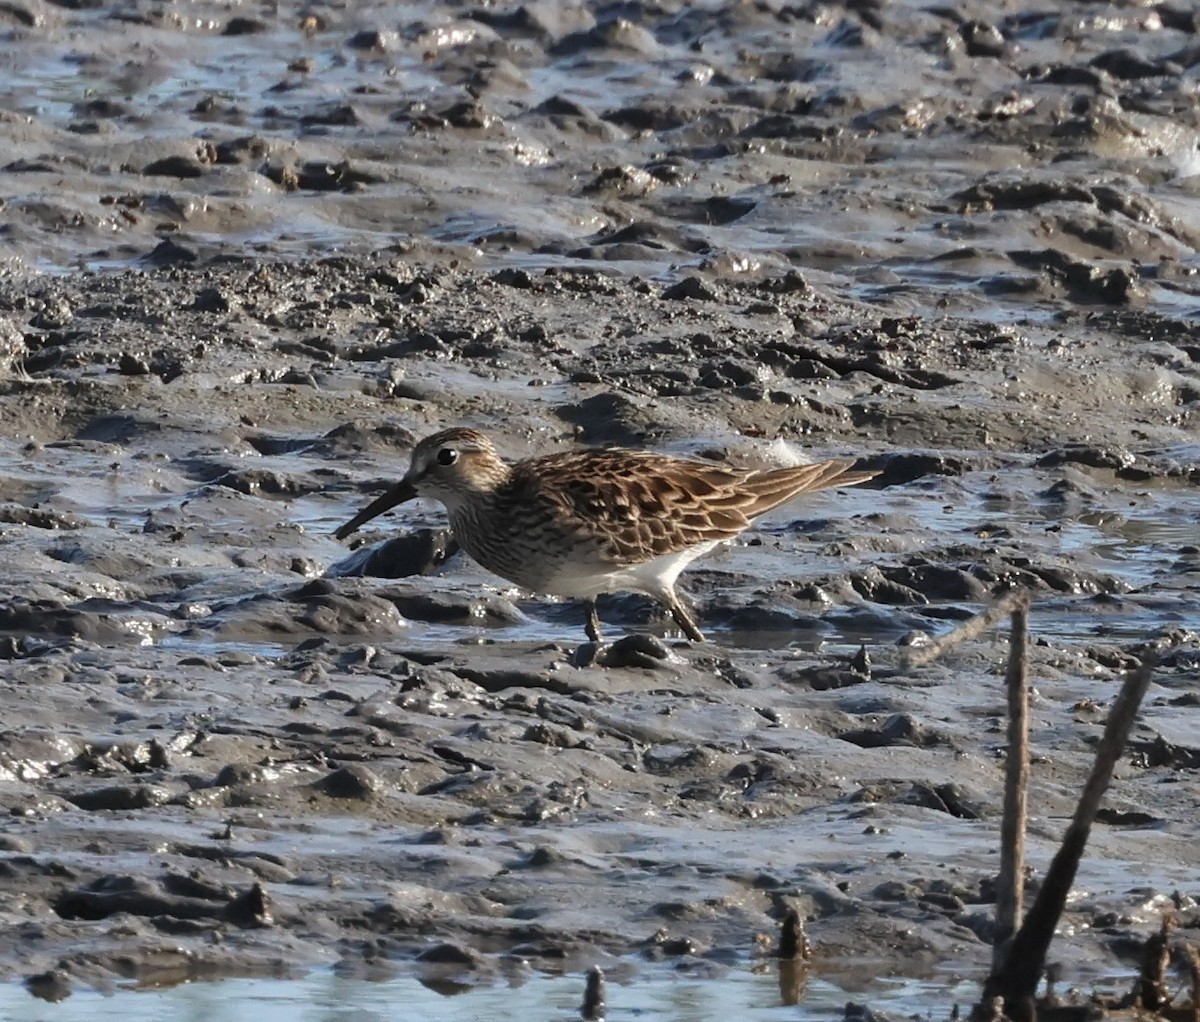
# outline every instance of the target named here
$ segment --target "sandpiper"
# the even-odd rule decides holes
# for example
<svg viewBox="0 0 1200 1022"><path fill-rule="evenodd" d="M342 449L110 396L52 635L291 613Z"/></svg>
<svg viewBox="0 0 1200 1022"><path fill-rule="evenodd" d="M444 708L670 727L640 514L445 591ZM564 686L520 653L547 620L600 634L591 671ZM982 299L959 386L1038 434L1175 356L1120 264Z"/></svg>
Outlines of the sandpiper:
<svg viewBox="0 0 1200 1022"><path fill-rule="evenodd" d="M689 639L702 642L705 636L677 598L674 587L679 574L693 560L742 532L753 520L802 493L864 482L878 473L853 469L854 461L837 460L765 470L739 469L713 463L625 449L590 449L540 456L509 464L501 459L487 436L471 428L449 428L417 443L406 475L335 532L341 540L375 517L416 496L434 498L446 506L452 530L462 548L485 568L527 590L586 600L588 639L601 642L596 597L609 591L637 591L659 600Z"/></svg>

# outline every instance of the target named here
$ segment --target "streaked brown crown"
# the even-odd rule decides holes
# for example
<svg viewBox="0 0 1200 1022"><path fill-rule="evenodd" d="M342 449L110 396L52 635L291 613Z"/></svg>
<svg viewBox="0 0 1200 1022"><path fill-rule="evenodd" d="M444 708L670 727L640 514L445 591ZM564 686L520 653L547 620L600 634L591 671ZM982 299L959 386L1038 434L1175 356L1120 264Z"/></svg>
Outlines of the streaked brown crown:
<svg viewBox="0 0 1200 1022"><path fill-rule="evenodd" d="M473 494L489 493L508 479L511 470L500 458L489 438L477 430L462 427L444 430L421 440L413 450L410 466L405 478L420 495L433 497L450 505Z"/></svg>

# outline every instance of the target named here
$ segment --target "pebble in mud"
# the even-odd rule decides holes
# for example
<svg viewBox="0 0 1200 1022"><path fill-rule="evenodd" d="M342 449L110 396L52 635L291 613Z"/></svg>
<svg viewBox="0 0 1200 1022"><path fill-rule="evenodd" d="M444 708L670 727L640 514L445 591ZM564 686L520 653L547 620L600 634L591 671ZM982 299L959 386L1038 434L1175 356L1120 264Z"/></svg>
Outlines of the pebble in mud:
<svg viewBox="0 0 1200 1022"><path fill-rule="evenodd" d="M592 642L581 643L576 649L572 657L572 662L575 666L584 667L594 664L610 668L634 668L659 669L673 661L678 662L666 645L654 635L632 634L623 637L609 644L600 644Z"/></svg>
<svg viewBox="0 0 1200 1022"><path fill-rule="evenodd" d="M58 1003L70 996L73 986L69 974L62 970L56 969L29 976L25 979L25 985L30 994L41 1000L52 1003Z"/></svg>
<svg viewBox="0 0 1200 1022"><path fill-rule="evenodd" d="M212 780L212 786L220 788L256 784L271 779L271 771L263 766L245 763L231 763L221 768Z"/></svg>
<svg viewBox="0 0 1200 1022"><path fill-rule="evenodd" d="M348 764L337 768L319 781L316 786L328 796L343 799L369 799L382 791L383 783L372 771L360 764Z"/></svg>
<svg viewBox="0 0 1200 1022"><path fill-rule="evenodd" d="M362 575L385 578L399 578L432 573L457 552L458 546L447 529L419 529L398 537L391 538L380 544L361 548L330 567L326 573L331 576L347 576Z"/></svg>

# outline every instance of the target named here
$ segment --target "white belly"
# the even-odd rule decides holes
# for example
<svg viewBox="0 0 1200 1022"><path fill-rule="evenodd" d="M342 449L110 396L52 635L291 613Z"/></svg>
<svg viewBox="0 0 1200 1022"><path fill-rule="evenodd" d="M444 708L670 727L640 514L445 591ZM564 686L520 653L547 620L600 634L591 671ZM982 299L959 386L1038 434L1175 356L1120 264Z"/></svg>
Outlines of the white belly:
<svg viewBox="0 0 1200 1022"><path fill-rule="evenodd" d="M638 592L661 598L669 595L679 575L690 562L707 553L716 546L716 542L709 542L634 565L599 572L591 571L569 564L564 566L539 589L543 592L566 597L591 599L604 593L627 591Z"/></svg>

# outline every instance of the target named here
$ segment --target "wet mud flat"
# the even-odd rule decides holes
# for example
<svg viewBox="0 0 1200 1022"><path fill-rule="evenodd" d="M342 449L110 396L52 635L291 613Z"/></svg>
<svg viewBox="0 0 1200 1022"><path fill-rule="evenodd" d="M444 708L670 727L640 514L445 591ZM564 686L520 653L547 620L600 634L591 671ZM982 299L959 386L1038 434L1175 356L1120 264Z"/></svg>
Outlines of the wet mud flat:
<svg viewBox="0 0 1200 1022"><path fill-rule="evenodd" d="M149 0L91 3L15 0L0 11L3 57L0 258L20 270L193 263L208 256L279 258L342 251L364 255L394 246L502 266L591 263L654 276L698 265L717 277L800 268L869 295L903 296L913 309L950 307L994 316L994 306L1071 301L1117 303L1145 298L1195 310L1197 222L1197 14L1187 3L1011 2L1000 12L993 4L660 2L395 5L288 0L254 12L204 0L176 9Z"/></svg>
<svg viewBox="0 0 1200 1022"><path fill-rule="evenodd" d="M0 175L0 687L0 850L0 973L51 999L83 986L335 970L370 980L408 971L467 983L603 965L618 977L656 964L701 977L744 963L790 907L806 918L821 972L852 991L882 975L980 979L988 965L1003 756L1003 636L986 635L927 668L898 670L904 652L1015 586L1034 593L1033 884L1061 834L1119 679L1150 634L1169 640L1053 953L1080 987L1120 982L1166 910L1194 933L1197 892L1200 513L1195 67L1200 66L1195 13L1184 4L852 4L378 5L75 4L14 0L1 8ZM610 635L637 634L598 665L576 667L583 610L516 591L455 555L438 508L419 504L373 524L353 550L331 533L402 470L414 439L454 423L485 428L509 457L612 442L747 464L853 455L881 473L872 486L801 501L695 566L682 583L711 642L682 645L648 601L617 596L600 607Z"/></svg>
<svg viewBox="0 0 1200 1022"><path fill-rule="evenodd" d="M1079 984L1119 975L1165 910L1195 917L1200 646L1192 382L1166 316L1126 309L1003 327L964 319L904 317L809 287L795 274L707 284L708 298L681 297L674 285L577 271L483 273L381 257L34 278L0 283L0 306L14 355L2 382L4 579L0 581L4 873L8 879L0 969L55 997L77 984L294 973L325 964L368 979L415 968L472 979L662 961L695 975L717 975L748 956L789 906L808 920L819 966L850 988L880 974L979 978L986 969L1003 758L1003 638L988 634L926 669L895 671L907 644L948 628L1012 585L1033 590L1034 748L1031 861L1044 865L1070 812L1118 678L1150 633L1172 638L1092 844L1056 955ZM610 632L647 635L607 666L573 667L583 610L519 592L447 552L438 508L423 505L372 524L359 551L333 541L332 530L403 469L413 438L450 422L487 428L509 456L610 441L742 462L779 457L783 440L814 456L854 454L882 473L873 484L796 504L684 577L710 643L681 644L648 601L618 596L600 608Z"/></svg>

